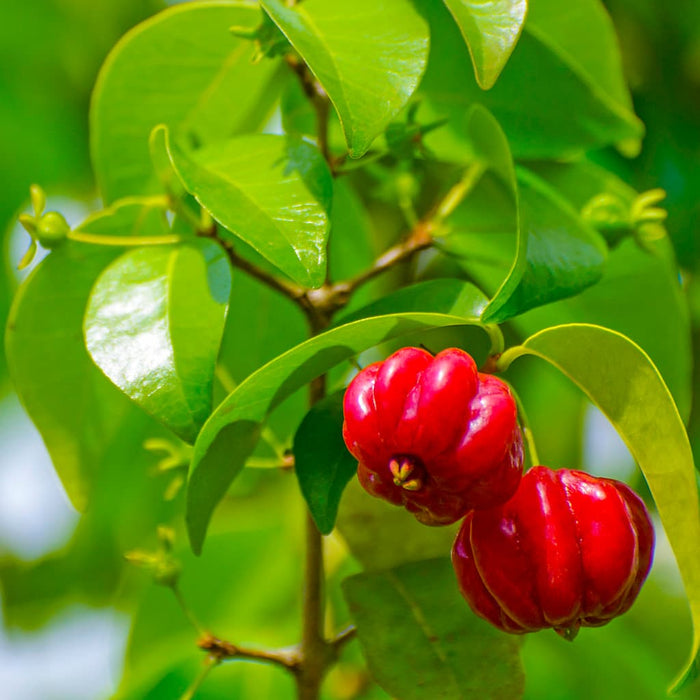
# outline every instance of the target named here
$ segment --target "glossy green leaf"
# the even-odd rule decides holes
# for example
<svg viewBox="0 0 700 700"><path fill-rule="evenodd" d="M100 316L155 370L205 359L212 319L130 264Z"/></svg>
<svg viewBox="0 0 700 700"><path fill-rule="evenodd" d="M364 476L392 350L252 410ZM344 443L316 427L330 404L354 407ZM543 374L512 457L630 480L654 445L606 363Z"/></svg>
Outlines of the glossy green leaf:
<svg viewBox="0 0 700 700"><path fill-rule="evenodd" d="M157 192L162 189L154 175L149 152L149 135L156 124L165 123L195 145L209 144L236 134L256 130L265 120L278 93L273 82L280 64L271 60L252 64L253 46L251 42L233 37L229 30L232 25L254 28L261 22L261 12L256 6L222 1L190 3L168 9L134 28L115 46L101 70L93 96L91 115L91 146L93 163L102 195L107 203L124 196Z"/></svg>
<svg viewBox="0 0 700 700"><path fill-rule="evenodd" d="M332 177L324 159L314 146L298 138L264 134L243 136L206 148L186 153L171 141L169 148L173 163L186 188L210 212L214 219L243 240L274 265L302 285L319 287L325 279L327 241L333 190Z"/></svg>
<svg viewBox="0 0 700 700"><path fill-rule="evenodd" d="M192 442L211 411L213 377L227 311L230 288L230 269L222 249L210 241L196 241L187 245L138 248L125 253L105 270L94 285L85 316L85 336L87 348L95 362L110 380L140 406L187 442Z"/></svg>
<svg viewBox="0 0 700 700"><path fill-rule="evenodd" d="M108 382L91 361L82 341L82 320L89 293L96 278L115 256L115 251L69 243L49 254L24 282L15 297L8 322L5 341L10 374L23 405L41 434L59 477L73 505L80 510L86 508L95 472L129 408L129 402Z"/></svg>
<svg viewBox="0 0 700 700"><path fill-rule="evenodd" d="M599 0L574 0L564 3L553 0L543 0L531 3L522 35L509 61L495 86L485 94L476 82L468 50L451 16L441 3L424 0L421 5L430 20L432 36L439 36L441 40L432 42L429 65L419 91L424 100L420 114L424 124L442 118L449 118L448 125L426 136L426 145L443 160L452 161L469 156L466 113L477 101L489 109L501 123L517 158L545 158L566 156L609 144L622 144L631 149L637 145L644 128L634 114L622 73L620 57L612 24Z"/></svg>
<svg viewBox="0 0 700 700"><path fill-rule="evenodd" d="M470 51L477 81L482 89L489 89L494 85L510 56L518 40L524 23L528 4L526 0L454 0L443 0L457 23Z"/></svg>
<svg viewBox="0 0 700 700"><path fill-rule="evenodd" d="M284 353L248 377L219 405L202 429L196 443L189 476L186 517L190 541L195 552L200 552L213 511L255 447L262 425L271 411L293 393L330 369L363 351L384 341L437 327L481 324L477 319L434 313L409 313L376 317L354 322L325 332Z"/></svg>
<svg viewBox="0 0 700 700"><path fill-rule="evenodd" d="M351 157L361 157L412 96L425 69L428 52L429 36L427 24L409 0L308 0L290 9L280 0L262 0L261 4L311 69L323 87L335 107L343 127Z"/></svg>
<svg viewBox="0 0 700 700"><path fill-rule="evenodd" d="M700 514L696 476L691 449L683 424L669 391L653 363L643 350L623 335L605 328L584 324L570 324L544 330L531 337L522 345L508 350L501 360L505 368L517 357L530 354L540 357L557 367L577 384L609 419L627 445L646 478L677 561L689 600L695 631L691 661L677 683L676 690L700 674Z"/></svg>
<svg viewBox="0 0 700 700"><path fill-rule="evenodd" d="M454 700L477 698L488 700L515 700L523 696L524 676L519 655L520 639L504 634L474 615L458 591L454 572L449 558L443 557L405 565L388 571L354 576L343 582L343 590L357 627L357 634L372 675L388 693L403 700L423 700L427 698Z"/></svg>
<svg viewBox="0 0 700 700"><path fill-rule="evenodd" d="M343 420L343 402L344 390L328 396L311 408L302 421L295 435L293 449L295 461L295 472L303 495L319 530L323 534L330 534L334 526L340 499L347 484L356 473L357 461L348 451L345 446L342 434Z"/></svg>

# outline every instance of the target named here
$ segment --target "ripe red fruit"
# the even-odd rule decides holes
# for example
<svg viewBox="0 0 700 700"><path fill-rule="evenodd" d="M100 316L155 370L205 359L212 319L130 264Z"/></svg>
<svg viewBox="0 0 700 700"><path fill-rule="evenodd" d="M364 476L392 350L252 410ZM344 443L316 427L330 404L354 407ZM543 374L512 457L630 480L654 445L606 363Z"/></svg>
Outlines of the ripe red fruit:
<svg viewBox="0 0 700 700"><path fill-rule="evenodd" d="M573 639L580 626L600 626L627 611L634 601L650 569L654 545L654 532L648 513L641 499L625 484L611 479L597 478L582 472L564 469L556 471L538 465L524 475L514 496L506 503L494 508L470 513L465 519L453 547L452 558L461 591L475 613L506 632L523 633L551 627L567 639Z"/></svg>
<svg viewBox="0 0 700 700"><path fill-rule="evenodd" d="M434 357L424 350L410 347L399 350L384 361L368 366L353 379L345 394L343 435L348 449L359 460L358 475L360 482L369 493L397 505L403 505L422 522L429 525L442 525L454 522L472 508L491 507L508 499L514 492L521 477L523 452L515 402L506 384L494 376L479 373L471 356L458 348L445 350Z"/></svg>

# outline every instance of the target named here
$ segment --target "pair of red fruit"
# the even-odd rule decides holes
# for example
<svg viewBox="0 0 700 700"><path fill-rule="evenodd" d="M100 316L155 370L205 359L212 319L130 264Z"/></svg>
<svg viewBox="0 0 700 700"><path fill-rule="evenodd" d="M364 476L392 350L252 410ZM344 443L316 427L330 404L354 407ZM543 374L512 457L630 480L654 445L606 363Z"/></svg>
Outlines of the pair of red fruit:
<svg viewBox="0 0 700 700"><path fill-rule="evenodd" d="M516 405L508 386L494 375L479 373L472 357L460 349L448 349L435 356L419 348L403 348L382 362L368 366L353 379L345 394L343 435L349 451L358 459L358 480L370 494L405 507L426 525L445 525L465 518L451 552L460 590L474 612L506 632L523 633L550 627L571 640L581 626L599 626L626 611L633 603L650 569L654 544L653 526L642 500L623 483L570 470L535 466L522 477L523 451Z"/></svg>

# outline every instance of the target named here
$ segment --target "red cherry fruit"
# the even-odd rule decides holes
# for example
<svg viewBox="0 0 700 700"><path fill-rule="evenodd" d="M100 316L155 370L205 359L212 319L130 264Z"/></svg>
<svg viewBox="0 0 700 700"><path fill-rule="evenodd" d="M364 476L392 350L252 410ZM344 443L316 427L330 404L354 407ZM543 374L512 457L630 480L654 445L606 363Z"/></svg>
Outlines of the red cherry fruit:
<svg viewBox="0 0 700 700"><path fill-rule="evenodd" d="M444 525L457 521L470 509L490 507L505 501L513 494L521 477L523 452L515 402L506 384L494 376L479 373L471 356L460 349L447 349L434 356L422 349L409 347L398 351L384 361L368 366L353 379L345 394L343 435L348 449L359 460L358 475L361 484L371 494L407 508L420 521L429 525Z"/></svg>
<svg viewBox="0 0 700 700"><path fill-rule="evenodd" d="M524 475L514 496L507 502L491 509L468 513L453 546L452 559L461 591L474 612L506 632L523 633L551 627L567 639L573 639L581 626L600 626L627 611L634 601L650 569L654 545L654 532L649 515L641 499L624 483L567 469L554 470L538 465Z"/></svg>

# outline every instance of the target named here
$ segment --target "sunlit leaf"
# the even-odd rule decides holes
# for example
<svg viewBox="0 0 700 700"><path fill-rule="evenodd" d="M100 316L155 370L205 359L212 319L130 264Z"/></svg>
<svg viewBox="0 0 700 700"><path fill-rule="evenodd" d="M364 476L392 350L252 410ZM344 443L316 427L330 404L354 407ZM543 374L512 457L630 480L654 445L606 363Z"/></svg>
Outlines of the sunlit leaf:
<svg viewBox="0 0 700 700"><path fill-rule="evenodd" d="M483 698L487 700L515 700L523 696L524 680L519 654L520 639L504 634L474 615L457 590L456 579L450 560L445 557L405 565L388 571L358 575L345 580L343 589L357 627L357 634L371 673L381 686L392 695L407 700L423 700L428 697L449 700L463 700L467 698Z"/></svg>
<svg viewBox="0 0 700 700"><path fill-rule="evenodd" d="M186 441L192 443L211 410L213 376L227 311L230 288L230 272L223 250L211 242L202 241L179 246L142 247L126 252L104 271L93 287L85 317L85 336L87 347L95 363L130 398Z"/></svg>
<svg viewBox="0 0 700 700"><path fill-rule="evenodd" d="M572 379L605 414L627 445L646 478L677 561L689 601L695 630L692 655L688 666L677 682L676 689L698 676L700 669L700 514L696 476L691 449L685 429L669 391L653 363L642 349L623 335L601 327L583 324L569 324L544 330L530 337L523 345L512 348L503 356L503 366L507 367L512 360L522 355L535 355L551 363Z"/></svg>
<svg viewBox="0 0 700 700"><path fill-rule="evenodd" d="M130 195L156 192L161 189L155 177L149 151L149 135L156 124L166 124L193 143L199 145L212 143L232 135L256 130L268 115L277 93L273 82L279 63L270 60L252 64L253 48L251 42L236 38L228 31L232 25L255 28L263 16L258 8L249 5L224 2L200 2L179 5L161 13L134 28L116 45L102 68L94 92L91 113L91 146L93 163L102 194L106 202Z"/></svg>
<svg viewBox="0 0 700 700"><path fill-rule="evenodd" d="M308 0L290 9L280 0L262 0L261 4L272 19L276 23L316 76L338 112L352 157L359 157L367 151L375 138L382 133L396 115L406 104L415 90L423 73L427 59L429 37L427 24L409 0Z"/></svg>
<svg viewBox="0 0 700 700"><path fill-rule="evenodd" d="M303 285L319 287L325 279L326 250L333 185L331 174L321 154L310 144L298 138L266 134L241 136L210 147L186 153L171 141L169 148L172 161L187 190L209 211L216 220L248 244L275 266Z"/></svg>
<svg viewBox="0 0 700 700"><path fill-rule="evenodd" d="M470 51L478 83L484 89L489 89L494 85L512 52L521 32L527 10L527 0L452 0L443 0L457 23Z"/></svg>

